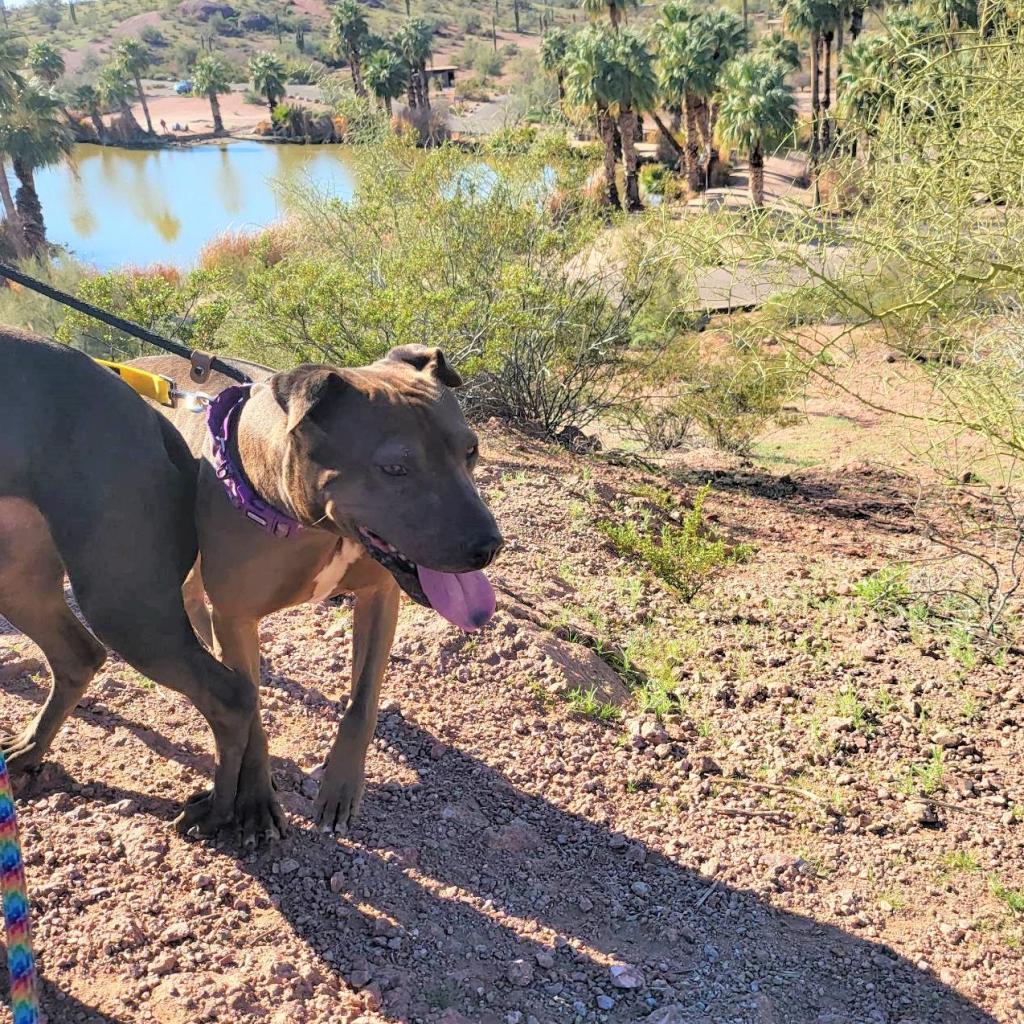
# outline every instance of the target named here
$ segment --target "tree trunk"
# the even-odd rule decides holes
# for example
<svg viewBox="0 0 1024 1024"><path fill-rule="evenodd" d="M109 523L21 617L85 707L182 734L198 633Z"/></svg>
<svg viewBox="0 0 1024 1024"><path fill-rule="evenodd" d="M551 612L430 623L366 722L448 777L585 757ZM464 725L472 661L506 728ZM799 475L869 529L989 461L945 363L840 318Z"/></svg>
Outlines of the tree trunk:
<svg viewBox="0 0 1024 1024"><path fill-rule="evenodd" d="M717 100L709 102L709 111L707 131L707 160L704 170L705 188L710 188L712 183L712 177L715 168L720 161L720 153L714 140L719 111L719 104Z"/></svg>
<svg viewBox="0 0 1024 1024"><path fill-rule="evenodd" d="M211 90L209 94L209 99L213 121L214 132L221 135L224 132L224 128L219 101L216 91Z"/></svg>
<svg viewBox="0 0 1024 1024"><path fill-rule="evenodd" d="M612 27L614 31L618 31L621 17L618 7L614 5L609 7L609 15Z"/></svg>
<svg viewBox="0 0 1024 1024"><path fill-rule="evenodd" d="M619 117L619 126L622 142L625 177L626 208L628 212L637 212L643 209L639 192L637 155L635 140L637 128L637 114L630 108L622 108Z"/></svg>
<svg viewBox="0 0 1024 1024"><path fill-rule="evenodd" d="M658 157L661 161L672 166L683 166L686 156L685 151L676 139L675 134L678 130L681 116L678 110L672 112L672 126L666 126L657 113L652 111L651 116L660 132ZM672 154L672 158L667 158L664 149Z"/></svg>
<svg viewBox="0 0 1024 1024"><path fill-rule="evenodd" d="M416 75L414 71L410 71L407 89L407 104L410 110L416 109L417 105L417 96Z"/></svg>
<svg viewBox="0 0 1024 1024"><path fill-rule="evenodd" d="M744 34L748 33L748 27L749 7L748 0L742 0L742 17Z"/></svg>
<svg viewBox="0 0 1024 1024"><path fill-rule="evenodd" d="M392 99L390 95L385 95L384 100L385 107L388 117L392 117L393 112L393 108Z"/></svg>
<svg viewBox="0 0 1024 1024"><path fill-rule="evenodd" d="M599 130L604 146L604 170L606 181L606 200L608 205L617 208L621 207L616 181L615 127L613 119L606 110L599 110L598 115Z"/></svg>
<svg viewBox="0 0 1024 1024"><path fill-rule="evenodd" d="M148 134L153 135L153 128L149 110L142 84L140 75L137 72L134 76L139 98L143 111L147 127Z"/></svg>
<svg viewBox="0 0 1024 1024"><path fill-rule="evenodd" d="M98 143L105 146L106 140L106 129L103 121L98 111L94 110L89 110L89 117L97 137Z"/></svg>
<svg viewBox="0 0 1024 1024"><path fill-rule="evenodd" d="M350 65L354 89L357 95L364 98L368 95L362 76L361 65L361 56L357 48L350 46L347 53Z"/></svg>
<svg viewBox="0 0 1024 1024"><path fill-rule="evenodd" d="M518 35L521 31L520 26L520 13L519 0L513 0L513 6L515 26L515 30Z"/></svg>
<svg viewBox="0 0 1024 1024"><path fill-rule="evenodd" d="M20 218L11 193L6 163L4 159L0 157L0 194L9 228L9 237L16 253L20 257L24 253L23 232Z"/></svg>
<svg viewBox="0 0 1024 1024"><path fill-rule="evenodd" d="M42 209L35 186L32 168L23 162L16 160L12 163L14 171L20 183L16 193L15 202L27 250L31 254L37 253L45 244L45 228Z"/></svg>
<svg viewBox="0 0 1024 1024"><path fill-rule="evenodd" d="M864 15L864 9L858 2L854 7L851 13L850 22L850 33L851 41L855 41L859 36L862 30Z"/></svg>
<svg viewBox="0 0 1024 1024"><path fill-rule="evenodd" d="M273 118L273 114L276 107L276 104L268 94L267 101L268 109L271 115L271 118Z"/></svg>
<svg viewBox="0 0 1024 1024"><path fill-rule="evenodd" d="M429 95L429 77L426 71L425 64L419 69L420 89L420 98L421 104L424 108L429 110L431 106Z"/></svg>
<svg viewBox="0 0 1024 1024"><path fill-rule="evenodd" d="M686 127L686 170L688 187L691 193L699 192L699 148L697 122L697 99L691 92L687 91L684 96Z"/></svg>
<svg viewBox="0 0 1024 1024"><path fill-rule="evenodd" d="M565 97L564 73L560 68L556 73L559 104L560 108L563 106Z"/></svg>
<svg viewBox="0 0 1024 1024"><path fill-rule="evenodd" d="M827 157L831 148L831 129L830 116L831 94L831 73L833 33L830 29L823 34L824 54L824 90L822 102L821 127L822 138L821 149L823 155Z"/></svg>
<svg viewBox="0 0 1024 1024"><path fill-rule="evenodd" d="M121 118L127 129L131 133L133 137L141 134L142 130L134 116L129 103L123 102L120 108L120 112Z"/></svg>
<svg viewBox="0 0 1024 1024"><path fill-rule="evenodd" d="M811 32L811 39L810 53L811 61L811 81L812 133L810 145L810 157L811 173L816 177L819 151L820 82L819 59L820 40L817 32Z"/></svg>
<svg viewBox="0 0 1024 1024"><path fill-rule="evenodd" d="M764 206L764 157L762 148L759 144L750 154L749 165L749 182L752 207L759 209Z"/></svg>

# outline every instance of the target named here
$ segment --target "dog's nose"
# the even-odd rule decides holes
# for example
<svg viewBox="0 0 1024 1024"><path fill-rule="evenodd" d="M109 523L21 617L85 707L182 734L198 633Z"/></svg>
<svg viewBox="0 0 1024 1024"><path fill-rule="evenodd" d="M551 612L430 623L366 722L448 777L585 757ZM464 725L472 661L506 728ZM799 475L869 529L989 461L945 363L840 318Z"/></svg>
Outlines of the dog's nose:
<svg viewBox="0 0 1024 1024"><path fill-rule="evenodd" d="M504 545L504 540L501 534L496 531L488 531L477 539L470 547L468 552L470 561L473 569L482 569L487 567L496 557Z"/></svg>

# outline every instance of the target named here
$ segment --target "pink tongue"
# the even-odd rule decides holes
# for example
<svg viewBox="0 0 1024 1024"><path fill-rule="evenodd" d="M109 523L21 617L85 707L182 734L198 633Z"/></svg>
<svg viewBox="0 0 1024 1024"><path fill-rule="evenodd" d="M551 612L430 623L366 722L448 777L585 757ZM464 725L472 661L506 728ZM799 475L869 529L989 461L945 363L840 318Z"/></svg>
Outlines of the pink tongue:
<svg viewBox="0 0 1024 1024"><path fill-rule="evenodd" d="M446 573L417 566L419 582L433 609L450 622L469 632L475 631L488 622L494 613L496 605L496 598L493 588L482 571L476 571L462 574Z"/></svg>

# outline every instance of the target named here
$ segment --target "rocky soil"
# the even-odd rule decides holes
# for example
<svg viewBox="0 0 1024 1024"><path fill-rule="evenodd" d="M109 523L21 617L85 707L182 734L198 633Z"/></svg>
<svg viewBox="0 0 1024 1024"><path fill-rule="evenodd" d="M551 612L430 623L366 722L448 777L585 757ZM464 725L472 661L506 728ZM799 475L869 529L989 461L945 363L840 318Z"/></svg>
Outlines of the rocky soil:
<svg viewBox="0 0 1024 1024"><path fill-rule="evenodd" d="M500 590L499 614L480 635L464 636L429 612L406 604L390 666L360 825L345 837L321 835L310 822L316 775L346 700L350 610L327 604L286 611L264 621L264 708L276 778L293 830L279 845L253 853L180 839L169 825L183 799L209 779L211 742L197 712L112 658L38 774L20 781L20 805L47 1010L53 1024L429 1022L433 1024L548 1024L573 1021L666 1024L1000 1024L1024 1020L1024 740L1019 662L1013 653L991 663L955 638L922 638L867 607L855 584L887 565L932 554L898 480L863 463L783 473L696 451L659 474L571 457L516 435L486 430L482 484L511 543L492 574ZM702 480L714 484L706 512L720 535L755 549L690 604L611 549L595 522L649 511L653 484L686 505ZM2 720L20 723L42 699L44 674L34 647L12 631L0 638ZM570 695L596 688L590 705Z"/></svg>

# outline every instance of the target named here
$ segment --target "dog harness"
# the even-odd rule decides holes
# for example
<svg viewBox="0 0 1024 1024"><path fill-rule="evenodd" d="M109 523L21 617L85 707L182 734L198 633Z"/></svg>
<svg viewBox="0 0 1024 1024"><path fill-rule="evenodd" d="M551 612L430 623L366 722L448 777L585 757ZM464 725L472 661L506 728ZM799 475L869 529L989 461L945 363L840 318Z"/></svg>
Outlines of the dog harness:
<svg viewBox="0 0 1024 1024"><path fill-rule="evenodd" d="M17 825L14 797L3 753L0 750L0 888L6 937L13 1024L39 1024L39 1008L34 957L30 939L28 899Z"/></svg>
<svg viewBox="0 0 1024 1024"><path fill-rule="evenodd" d="M232 504L251 521L273 536L285 538L302 528L300 523L263 500L258 494L232 459L230 441L242 408L249 397L251 385L230 385L209 401L207 409L207 426L211 438L214 469Z"/></svg>

